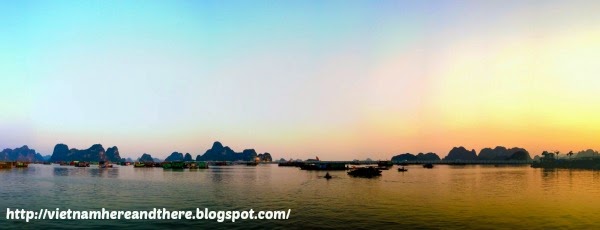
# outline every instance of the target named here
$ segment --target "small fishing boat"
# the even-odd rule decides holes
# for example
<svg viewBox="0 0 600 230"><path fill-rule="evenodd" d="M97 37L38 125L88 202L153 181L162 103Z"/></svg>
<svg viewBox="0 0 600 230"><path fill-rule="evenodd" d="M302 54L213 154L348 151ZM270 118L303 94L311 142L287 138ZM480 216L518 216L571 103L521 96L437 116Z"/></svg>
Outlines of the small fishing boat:
<svg viewBox="0 0 600 230"><path fill-rule="evenodd" d="M28 167L28 163L22 162L16 162L15 167L18 168L26 168Z"/></svg>
<svg viewBox="0 0 600 230"><path fill-rule="evenodd" d="M247 161L246 166L257 166L258 164L258 162L248 162Z"/></svg>
<svg viewBox="0 0 600 230"><path fill-rule="evenodd" d="M328 180L332 178L332 176L327 172L325 176L323 177Z"/></svg>
<svg viewBox="0 0 600 230"><path fill-rule="evenodd" d="M426 163L428 164L424 164L423 167L426 168L430 169L434 167L434 165L430 163Z"/></svg>
<svg viewBox="0 0 600 230"><path fill-rule="evenodd" d="M400 168L398 168L399 173L400 172L405 172L409 170L403 167Z"/></svg>
<svg viewBox="0 0 600 230"><path fill-rule="evenodd" d="M138 168L145 167L145 164L141 162L135 162L134 165L135 168Z"/></svg>

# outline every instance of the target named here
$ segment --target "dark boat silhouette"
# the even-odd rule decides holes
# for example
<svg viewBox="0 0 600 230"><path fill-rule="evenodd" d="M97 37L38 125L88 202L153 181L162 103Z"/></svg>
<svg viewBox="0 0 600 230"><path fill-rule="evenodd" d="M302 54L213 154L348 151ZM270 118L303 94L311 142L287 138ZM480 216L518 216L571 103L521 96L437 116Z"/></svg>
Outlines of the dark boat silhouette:
<svg viewBox="0 0 600 230"><path fill-rule="evenodd" d="M430 163L426 163L428 164L424 164L423 167L426 168L430 169L434 167L434 165Z"/></svg>
<svg viewBox="0 0 600 230"><path fill-rule="evenodd" d="M372 167L365 167L363 168L355 168L355 169L348 172L348 175L355 177L361 177L370 178L374 177L381 176L381 172L378 168Z"/></svg>
<svg viewBox="0 0 600 230"><path fill-rule="evenodd" d="M403 167L400 168L398 168L399 173L400 172L405 172L409 170Z"/></svg>
<svg viewBox="0 0 600 230"><path fill-rule="evenodd" d="M325 176L323 177L328 180L332 178L332 176L327 172Z"/></svg>

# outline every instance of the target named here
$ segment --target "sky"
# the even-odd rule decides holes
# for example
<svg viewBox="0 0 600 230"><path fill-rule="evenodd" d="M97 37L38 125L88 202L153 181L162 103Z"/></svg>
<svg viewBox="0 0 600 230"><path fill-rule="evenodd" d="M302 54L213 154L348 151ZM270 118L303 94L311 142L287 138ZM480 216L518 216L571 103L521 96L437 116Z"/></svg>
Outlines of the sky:
<svg viewBox="0 0 600 230"><path fill-rule="evenodd" d="M132 1L0 1L0 148L13 148L28 145L44 155L50 154L58 142L81 150L99 142L105 147L118 146L122 156L136 158L145 152L162 159L175 151L201 155L217 140L237 151L249 148L271 153L274 158L319 158L323 160L386 159L401 153L435 152L443 158L454 145L470 149L499 146L526 148L534 156L545 150L574 151L600 147L600 3L593 1L422 1Z"/></svg>

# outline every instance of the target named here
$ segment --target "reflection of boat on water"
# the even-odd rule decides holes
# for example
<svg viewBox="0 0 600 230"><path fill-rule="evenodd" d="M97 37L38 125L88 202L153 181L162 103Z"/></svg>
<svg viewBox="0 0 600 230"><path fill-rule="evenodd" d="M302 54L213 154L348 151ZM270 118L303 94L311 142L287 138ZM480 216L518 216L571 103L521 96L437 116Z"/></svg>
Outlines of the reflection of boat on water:
<svg viewBox="0 0 600 230"><path fill-rule="evenodd" d="M434 165L430 163L426 163L428 164L424 164L423 167L426 168L430 169L434 167Z"/></svg>
<svg viewBox="0 0 600 230"><path fill-rule="evenodd" d="M400 167L402 168L398 168L399 173L400 172L405 172L409 170L404 167Z"/></svg>
<svg viewBox="0 0 600 230"><path fill-rule="evenodd" d="M361 168L357 168L348 172L348 175L355 177L361 177L370 178L378 176L381 176L381 171L378 169L374 167L365 167Z"/></svg>

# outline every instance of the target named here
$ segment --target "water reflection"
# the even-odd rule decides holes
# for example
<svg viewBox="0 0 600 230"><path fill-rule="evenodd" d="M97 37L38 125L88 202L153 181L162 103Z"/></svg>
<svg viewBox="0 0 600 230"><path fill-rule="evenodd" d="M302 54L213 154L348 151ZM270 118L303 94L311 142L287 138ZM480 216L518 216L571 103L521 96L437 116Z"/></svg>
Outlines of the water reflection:
<svg viewBox="0 0 600 230"><path fill-rule="evenodd" d="M56 176L68 176L69 174L69 168L63 167L55 167L53 171L53 175Z"/></svg>
<svg viewBox="0 0 600 230"><path fill-rule="evenodd" d="M117 210L144 210L159 207L184 210L206 207L213 210L273 210L292 209L292 219L285 221L243 221L228 224L226 228L285 228L292 225L299 228L385 228L403 226L411 228L456 228L477 229L501 226L508 228L567 228L600 229L600 223L594 221L600 207L596 201L600 193L600 171L536 169L525 167L455 166L437 166L433 169L425 169L420 166L408 166L408 172L400 173L394 168L385 171L376 179L354 178L347 175L345 171L330 171L334 179L326 180L321 177L327 172L307 171L274 165L213 167L209 169L192 171L175 171L158 168L145 168L121 167L110 169L31 165L29 169L1 171L0 203L5 207L55 207L85 210L106 207ZM158 226L164 227L167 222L159 221L105 221L96 223L108 228L150 228ZM72 222L36 222L34 227L58 227L62 224L76 224L83 227L95 227L84 221ZM221 223L187 221L185 227L198 228L224 227ZM182 227L178 222L168 226Z"/></svg>

